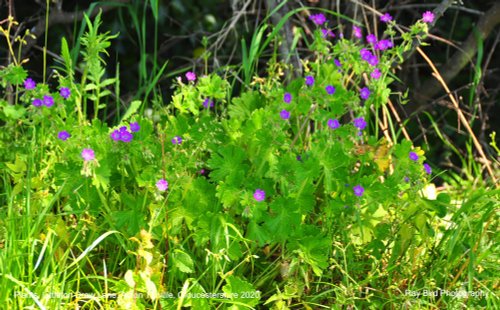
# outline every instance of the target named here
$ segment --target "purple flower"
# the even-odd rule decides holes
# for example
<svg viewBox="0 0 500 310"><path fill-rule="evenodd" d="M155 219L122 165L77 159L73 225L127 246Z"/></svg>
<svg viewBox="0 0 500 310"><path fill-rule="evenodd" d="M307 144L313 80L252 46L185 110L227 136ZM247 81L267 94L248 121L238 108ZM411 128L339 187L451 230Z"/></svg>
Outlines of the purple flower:
<svg viewBox="0 0 500 310"><path fill-rule="evenodd" d="M68 99L70 97L71 93L69 89L70 88L62 87L60 89L60 94L64 99Z"/></svg>
<svg viewBox="0 0 500 310"><path fill-rule="evenodd" d="M42 106L43 102L41 99L37 98L35 98L32 102L33 106L38 107Z"/></svg>
<svg viewBox="0 0 500 310"><path fill-rule="evenodd" d="M334 59L334 62L337 67L341 67L341 63L340 60L336 59Z"/></svg>
<svg viewBox="0 0 500 310"><path fill-rule="evenodd" d="M314 83L314 77L312 76L306 76L305 78L305 82L307 86L312 86Z"/></svg>
<svg viewBox="0 0 500 310"><path fill-rule="evenodd" d="M432 175L432 168L426 163L423 164L423 165L426 173L430 175L431 173Z"/></svg>
<svg viewBox="0 0 500 310"><path fill-rule="evenodd" d="M415 152L410 152L409 154L409 158L414 161L417 161L419 157Z"/></svg>
<svg viewBox="0 0 500 310"><path fill-rule="evenodd" d="M422 14L422 21L426 23L432 23L434 20L435 16L431 11L427 11Z"/></svg>
<svg viewBox="0 0 500 310"><path fill-rule="evenodd" d="M405 175L404 180L407 184L410 180L411 179L407 176L406 177Z"/></svg>
<svg viewBox="0 0 500 310"><path fill-rule="evenodd" d="M366 61L368 61L373 55L368 49L364 48L360 50L360 54L362 59Z"/></svg>
<svg viewBox="0 0 500 310"><path fill-rule="evenodd" d="M366 121L365 121L364 117L358 117L360 118L355 118L353 121L354 126L360 130L360 131L365 129L367 125Z"/></svg>
<svg viewBox="0 0 500 310"><path fill-rule="evenodd" d="M376 44L377 40L376 36L374 34L370 34L366 36L366 41L371 44Z"/></svg>
<svg viewBox="0 0 500 310"><path fill-rule="evenodd" d="M393 17L388 13L383 14L385 15L380 16L380 21L386 23L387 23L393 20Z"/></svg>
<svg viewBox="0 0 500 310"><path fill-rule="evenodd" d="M353 187L354 194L359 197L361 197L362 196L364 192L364 188L360 185L357 185Z"/></svg>
<svg viewBox="0 0 500 310"><path fill-rule="evenodd" d="M164 179L159 179L161 180L157 181L156 186L158 189L158 190L162 191L166 191L168 188L168 182Z"/></svg>
<svg viewBox="0 0 500 310"><path fill-rule="evenodd" d="M117 141L121 140L121 132L118 130L114 130L110 135L111 139L115 140L113 141Z"/></svg>
<svg viewBox="0 0 500 310"><path fill-rule="evenodd" d="M325 89L326 91L329 95L333 95L334 94L336 90L334 86L331 85L327 85Z"/></svg>
<svg viewBox="0 0 500 310"><path fill-rule="evenodd" d="M340 124L338 120L336 119L329 119L327 123L328 127L330 127L332 129L336 129L340 127Z"/></svg>
<svg viewBox="0 0 500 310"><path fill-rule="evenodd" d="M171 140L172 144L176 145L179 144L183 143L182 142L182 138L180 136L176 136Z"/></svg>
<svg viewBox="0 0 500 310"><path fill-rule="evenodd" d="M133 132L138 132L140 129L140 124L139 126L138 122L133 122L131 123L130 124L130 131Z"/></svg>
<svg viewBox="0 0 500 310"><path fill-rule="evenodd" d="M213 99L212 101L210 98L206 98L203 103L203 106L208 109L208 108L212 108L214 105Z"/></svg>
<svg viewBox="0 0 500 310"><path fill-rule="evenodd" d="M335 34L329 29L321 29L323 39L324 38L331 37L335 37Z"/></svg>
<svg viewBox="0 0 500 310"><path fill-rule="evenodd" d="M370 76L374 79L379 79L381 77L381 73L379 69L377 68L376 68L371 72Z"/></svg>
<svg viewBox="0 0 500 310"><path fill-rule="evenodd" d="M290 103L292 99L292 95L291 94L287 92L287 93L284 94L283 101L288 104Z"/></svg>
<svg viewBox="0 0 500 310"><path fill-rule="evenodd" d="M52 105L53 107L54 101L53 97L49 95L45 95L43 98L43 103L46 107L50 108Z"/></svg>
<svg viewBox="0 0 500 310"><path fill-rule="evenodd" d="M29 78L27 78L24 82L24 86L26 90L32 90L36 88L36 83L33 79Z"/></svg>
<svg viewBox="0 0 500 310"><path fill-rule="evenodd" d="M285 120L289 119L290 117L290 112L286 110L282 110L280 113L280 117Z"/></svg>
<svg viewBox="0 0 500 310"><path fill-rule="evenodd" d="M301 155L297 155L296 158L297 161L302 161L302 159Z"/></svg>
<svg viewBox="0 0 500 310"><path fill-rule="evenodd" d="M195 81L196 79L196 74L193 72L190 71L185 74L185 75L188 81Z"/></svg>
<svg viewBox="0 0 500 310"><path fill-rule="evenodd" d="M376 49L383 51L393 47L393 43L389 40L383 39L376 43L375 48Z"/></svg>
<svg viewBox="0 0 500 310"><path fill-rule="evenodd" d="M256 189L253 195L254 199L258 202L265 200L265 191L264 191L260 189Z"/></svg>
<svg viewBox="0 0 500 310"><path fill-rule="evenodd" d="M363 87L360 91L360 97L365 100L367 100L368 99L370 95L370 91L367 87Z"/></svg>
<svg viewBox="0 0 500 310"><path fill-rule="evenodd" d="M309 19L315 24L319 26L323 25L327 20L326 19L325 15L321 13L317 13L319 14L313 14L309 16Z"/></svg>
<svg viewBox="0 0 500 310"><path fill-rule="evenodd" d="M126 130L120 130L120 135L121 141L126 142L124 143L129 143L133 138L133 134L130 132Z"/></svg>
<svg viewBox="0 0 500 310"><path fill-rule="evenodd" d="M356 38L361 39L362 37L362 33L361 28L357 27L358 26L353 26L353 34Z"/></svg>
<svg viewBox="0 0 500 310"><path fill-rule="evenodd" d="M66 131L60 131L58 134L58 138L63 141L65 141L70 137L72 136Z"/></svg>
<svg viewBox="0 0 500 310"><path fill-rule="evenodd" d="M81 154L82 158L86 161L90 161L95 159L95 154L93 150L89 148L89 149L86 148L85 150L84 148Z"/></svg>
<svg viewBox="0 0 500 310"><path fill-rule="evenodd" d="M367 61L371 66L375 66L378 65L379 61L378 57L377 56L372 54Z"/></svg>

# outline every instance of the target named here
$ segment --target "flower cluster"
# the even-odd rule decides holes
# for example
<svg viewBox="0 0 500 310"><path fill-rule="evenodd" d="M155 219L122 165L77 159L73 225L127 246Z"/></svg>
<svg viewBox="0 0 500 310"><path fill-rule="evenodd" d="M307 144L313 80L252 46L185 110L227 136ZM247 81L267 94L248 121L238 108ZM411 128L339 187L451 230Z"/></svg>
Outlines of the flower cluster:
<svg viewBox="0 0 500 310"><path fill-rule="evenodd" d="M409 153L409 159L413 161L417 162L419 158L418 154L412 151L410 152ZM424 162L423 165L424 170L428 175L432 174L432 169L429 164L428 164Z"/></svg>
<svg viewBox="0 0 500 310"><path fill-rule="evenodd" d="M119 127L121 128L115 130L110 134L110 138L115 141L121 141L127 143L131 142L133 138L133 132L137 132L140 130L140 126L137 122L133 122L128 126L130 126L130 130L129 132L126 126Z"/></svg>
<svg viewBox="0 0 500 310"><path fill-rule="evenodd" d="M32 101L32 105L36 107L39 107L44 106L48 108L52 107L54 105L55 101L54 102L54 97L50 95L45 95L41 98L34 98ZM28 77L29 78L25 79L24 84L25 90L34 90L36 87L36 83L33 79ZM62 87L60 89L60 95L65 99L69 99L71 92L69 89L70 88Z"/></svg>
<svg viewBox="0 0 500 310"><path fill-rule="evenodd" d="M372 52L365 48L364 48L360 50L360 52L361 58L367 62L372 66L374 66L378 65L379 61L379 60L376 55L375 56Z"/></svg>

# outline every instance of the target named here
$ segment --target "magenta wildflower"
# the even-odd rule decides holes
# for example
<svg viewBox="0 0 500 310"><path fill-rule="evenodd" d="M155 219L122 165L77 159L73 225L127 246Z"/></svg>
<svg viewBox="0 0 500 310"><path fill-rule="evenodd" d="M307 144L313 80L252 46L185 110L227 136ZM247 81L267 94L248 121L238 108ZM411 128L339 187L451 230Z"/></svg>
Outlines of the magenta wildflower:
<svg viewBox="0 0 500 310"><path fill-rule="evenodd" d="M58 138L63 141L65 141L70 137L72 136L66 131L60 131L58 134Z"/></svg>
<svg viewBox="0 0 500 310"><path fill-rule="evenodd" d="M377 68L376 68L371 72L370 76L374 79L379 79L381 77L381 73L379 69Z"/></svg>
<svg viewBox="0 0 500 310"><path fill-rule="evenodd" d="M354 126L360 130L360 131L365 129L367 125L366 121L365 121L364 117L358 117L360 118L355 118L353 121Z"/></svg>
<svg viewBox="0 0 500 310"><path fill-rule="evenodd" d="M393 47L393 43L389 40L383 39L376 43L375 48L376 49L383 51Z"/></svg>
<svg viewBox="0 0 500 310"><path fill-rule="evenodd" d="M314 77L312 76L306 76L305 78L305 82L307 86L312 86L314 83Z"/></svg>
<svg viewBox="0 0 500 310"><path fill-rule="evenodd" d="M419 157L415 152L410 152L409 154L409 158L414 161L417 161Z"/></svg>
<svg viewBox="0 0 500 310"><path fill-rule="evenodd" d="M264 191L260 189L256 189L253 195L254 199L258 202L265 200L265 191Z"/></svg>
<svg viewBox="0 0 500 310"><path fill-rule="evenodd" d="M426 23L432 23L434 20L435 16L431 11L427 11L422 14L422 21Z"/></svg>
<svg viewBox="0 0 500 310"><path fill-rule="evenodd" d="M426 163L423 164L423 165L426 173L430 175L431 173L432 175L432 168Z"/></svg>
<svg viewBox="0 0 500 310"><path fill-rule="evenodd" d="M90 161L95 159L95 154L93 150L89 148L84 148L81 154L82 158L86 161Z"/></svg>
<svg viewBox="0 0 500 310"><path fill-rule="evenodd" d="M369 97L371 93L370 94L370 90L366 87L363 87L360 91L360 97L365 100L367 100Z"/></svg>
<svg viewBox="0 0 500 310"><path fill-rule="evenodd" d="M130 131L133 132L138 132L140 129L140 124L139 126L138 122L133 122L131 123L130 124Z"/></svg>
<svg viewBox="0 0 500 310"><path fill-rule="evenodd" d="M121 131L120 129L120 138L122 142L129 143L133 138L133 134L130 132L126 130Z"/></svg>
<svg viewBox="0 0 500 310"><path fill-rule="evenodd" d="M286 103L290 103L292 99L292 95L291 94L287 92L287 93L284 94L283 101Z"/></svg>
<svg viewBox="0 0 500 310"><path fill-rule="evenodd" d="M37 98L35 98L32 102L33 106L38 107L42 106L43 105L43 101L41 99Z"/></svg>
<svg viewBox="0 0 500 310"><path fill-rule="evenodd" d="M186 73L185 76L188 81L195 81L196 79L196 74L193 72L190 71Z"/></svg>
<svg viewBox="0 0 500 310"><path fill-rule="evenodd" d="M353 34L356 38L361 39L362 37L362 32L360 27L354 26L353 27Z"/></svg>
<svg viewBox="0 0 500 310"><path fill-rule="evenodd" d="M380 21L386 23L387 23L393 20L393 17L388 13L383 14L385 15L380 16Z"/></svg>
<svg viewBox="0 0 500 310"><path fill-rule="evenodd" d="M168 188L168 182L164 179L159 179L161 180L157 181L156 186L158 189L158 190L162 191L166 191Z"/></svg>
<svg viewBox="0 0 500 310"><path fill-rule="evenodd" d="M323 39L324 38L331 37L335 37L335 34L329 29L321 29Z"/></svg>
<svg viewBox="0 0 500 310"><path fill-rule="evenodd" d="M377 40L376 36L374 34L370 34L366 36L366 41L371 44L376 44Z"/></svg>
<svg viewBox="0 0 500 310"><path fill-rule="evenodd" d="M70 97L71 93L72 92L68 89L70 88L62 87L60 89L60 94L64 99L68 99Z"/></svg>
<svg viewBox="0 0 500 310"><path fill-rule="evenodd" d="M179 144L183 143L182 142L182 138L180 136L176 136L171 140L172 144L176 145Z"/></svg>
<svg viewBox="0 0 500 310"><path fill-rule="evenodd" d="M379 60L377 56L372 54L367 61L371 66L375 66L379 64Z"/></svg>
<svg viewBox="0 0 500 310"><path fill-rule="evenodd" d="M286 110L282 110L280 113L280 117L285 120L289 119L290 117L290 112Z"/></svg>
<svg viewBox="0 0 500 310"><path fill-rule="evenodd" d="M45 95L43 98L43 104L47 107L49 108L54 105L54 101L53 97L49 95Z"/></svg>
<svg viewBox="0 0 500 310"><path fill-rule="evenodd" d="M319 26L323 25L327 20L326 19L325 15L321 13L317 13L319 14L313 14L309 16L309 19L315 24Z"/></svg>
<svg viewBox="0 0 500 310"><path fill-rule="evenodd" d="M326 91L329 95L333 95L334 94L336 90L334 86L331 85L327 85L325 89Z"/></svg>
<svg viewBox="0 0 500 310"><path fill-rule="evenodd" d="M360 185L357 185L353 187L354 194L359 197L361 197L362 196L364 192L364 188Z"/></svg>
<svg viewBox="0 0 500 310"><path fill-rule="evenodd" d="M330 127L332 129L336 129L340 127L340 124L338 120L336 119L329 119L327 123L328 127Z"/></svg>
<svg viewBox="0 0 500 310"><path fill-rule="evenodd" d="M364 48L363 47L360 51L361 58L366 61L368 61L373 55L368 49Z"/></svg>
<svg viewBox="0 0 500 310"><path fill-rule="evenodd" d="M121 140L121 132L118 130L114 130L110 135L111 139L115 140L113 141L117 141Z"/></svg>
<svg viewBox="0 0 500 310"><path fill-rule="evenodd" d="M29 78L27 78L24 82L24 86L26 90L32 90L36 88L36 83L33 79Z"/></svg>
<svg viewBox="0 0 500 310"><path fill-rule="evenodd" d="M209 99L211 98L206 98L203 103L203 106L208 109L209 108L215 107L214 106L214 104L213 100Z"/></svg>

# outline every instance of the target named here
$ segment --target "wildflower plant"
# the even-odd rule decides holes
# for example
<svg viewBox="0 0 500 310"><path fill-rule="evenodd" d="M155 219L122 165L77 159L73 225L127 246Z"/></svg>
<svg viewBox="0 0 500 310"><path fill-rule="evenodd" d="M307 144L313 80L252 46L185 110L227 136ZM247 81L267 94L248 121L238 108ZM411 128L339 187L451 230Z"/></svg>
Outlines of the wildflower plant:
<svg viewBox="0 0 500 310"><path fill-rule="evenodd" d="M105 50L114 36L98 34L99 15L93 23L86 17L89 30L83 38L85 73L80 85L74 81L69 65L56 90L21 73L15 82L24 88L20 99L27 119L43 128L43 132L31 131L43 143L41 152L47 153L49 169L39 168L38 184L52 183L49 199L33 202L41 210L57 201L67 214L75 217L81 231L66 232L75 238L100 235L95 225L121 233L117 240L108 241L113 248L123 248L128 241L136 243L137 251L121 250L126 267L116 264L113 292L145 291L149 299L135 301L145 308L161 302L164 309L181 308L182 299L162 300L159 296L166 288L201 293L221 290L229 295L232 305L241 304L248 308L271 303L278 307L283 294L272 284L279 278L293 291L292 284L302 288L290 293L299 301L313 281L337 283L342 276L335 264L346 259L338 254L338 243L350 244L349 257L359 266L359 273L367 274L380 267L371 259L359 254L361 249L370 249L370 257L383 258L387 270L397 269L405 249L415 250L436 232L431 223L436 214L443 216L442 205L425 200L420 193L434 175L423 150L397 135L381 136L376 120L391 94L390 68L411 45L414 36L425 30L432 17L428 14L398 41L394 41L393 17L386 13L380 19L387 31L382 38L370 33L363 39L361 25L352 25L354 38L345 38L324 27L331 26L326 15L319 13L308 17L316 27L312 48L316 58L304 63L306 75L286 82L270 78L257 80L235 96L229 82L217 73L201 74L194 70L176 78L171 104L160 109L157 121L137 113L142 102L133 102L114 125L99 121L98 112L105 107L114 78L105 79L103 72ZM11 159L16 188L23 188L23 160ZM272 260L278 260L283 268L262 281L253 271L270 268ZM207 309L217 301L185 297L192 308ZM239 298L229 293L254 292L267 291L265 301L256 293L248 298ZM370 286L385 285L385 276L369 278ZM94 104L94 115L88 119L84 112L87 101ZM135 299L122 296L116 301L128 308ZM62 58L70 62L69 54L62 43ZM86 217L90 217L98 224L86 225ZM385 297L380 295L374 299L382 303ZM269 76L280 76L270 69Z"/></svg>

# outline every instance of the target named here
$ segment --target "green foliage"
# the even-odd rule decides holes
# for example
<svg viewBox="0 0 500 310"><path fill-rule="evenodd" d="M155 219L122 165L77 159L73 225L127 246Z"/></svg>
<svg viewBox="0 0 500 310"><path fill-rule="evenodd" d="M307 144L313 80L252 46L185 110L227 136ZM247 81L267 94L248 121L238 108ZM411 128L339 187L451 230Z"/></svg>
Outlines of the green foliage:
<svg viewBox="0 0 500 310"><path fill-rule="evenodd" d="M99 14L93 23L85 16L88 30L82 39L85 70L80 83L75 83L68 44L63 41L61 50L65 75L57 75L60 86L72 90L68 98L50 92L50 85L40 84L33 89L16 90L16 105L1 102L5 133L0 135L2 146L15 139L16 154L0 153L1 192L0 227L0 302L8 308L22 308L35 303L41 308L106 306L121 309L171 309L185 307L200 309L311 308L339 304L362 308L380 308L405 304L418 308L431 304L454 307L459 303L451 296L412 298L421 289L484 291L492 296L464 301L468 306L487 307L498 303L494 283L498 250L494 245L498 232L497 214L499 191L485 188L463 198L446 193L434 194L424 151L394 134L379 135L377 120L391 92L390 66L427 26L420 22L403 39L403 44L380 54L380 79L363 77L374 68L360 57L361 44L342 38L334 45L316 29L312 45L317 57L305 64L306 76L315 77L312 86L300 77L285 85L277 78L283 64L270 64L269 77L255 79L247 90L236 96L227 81L214 72L184 84L179 77L170 107L157 111L158 119L140 116L141 100L132 101L116 127L99 120L100 99L105 100L115 79L104 77L106 49L114 36L99 33ZM244 61L245 78L250 82L265 30L257 33ZM1 74L6 84L20 85L26 76L23 67L6 67ZM95 293L96 298L47 297L52 293ZM55 99L52 107L32 105L33 100L51 94ZM87 99L95 102L94 115L90 121L82 109ZM371 93L368 98L360 99L360 87L367 87ZM71 135L66 140L59 137L62 129ZM150 1L153 11L159 2ZM96 158L88 158L90 148ZM335 87L333 95L326 90Z"/></svg>

